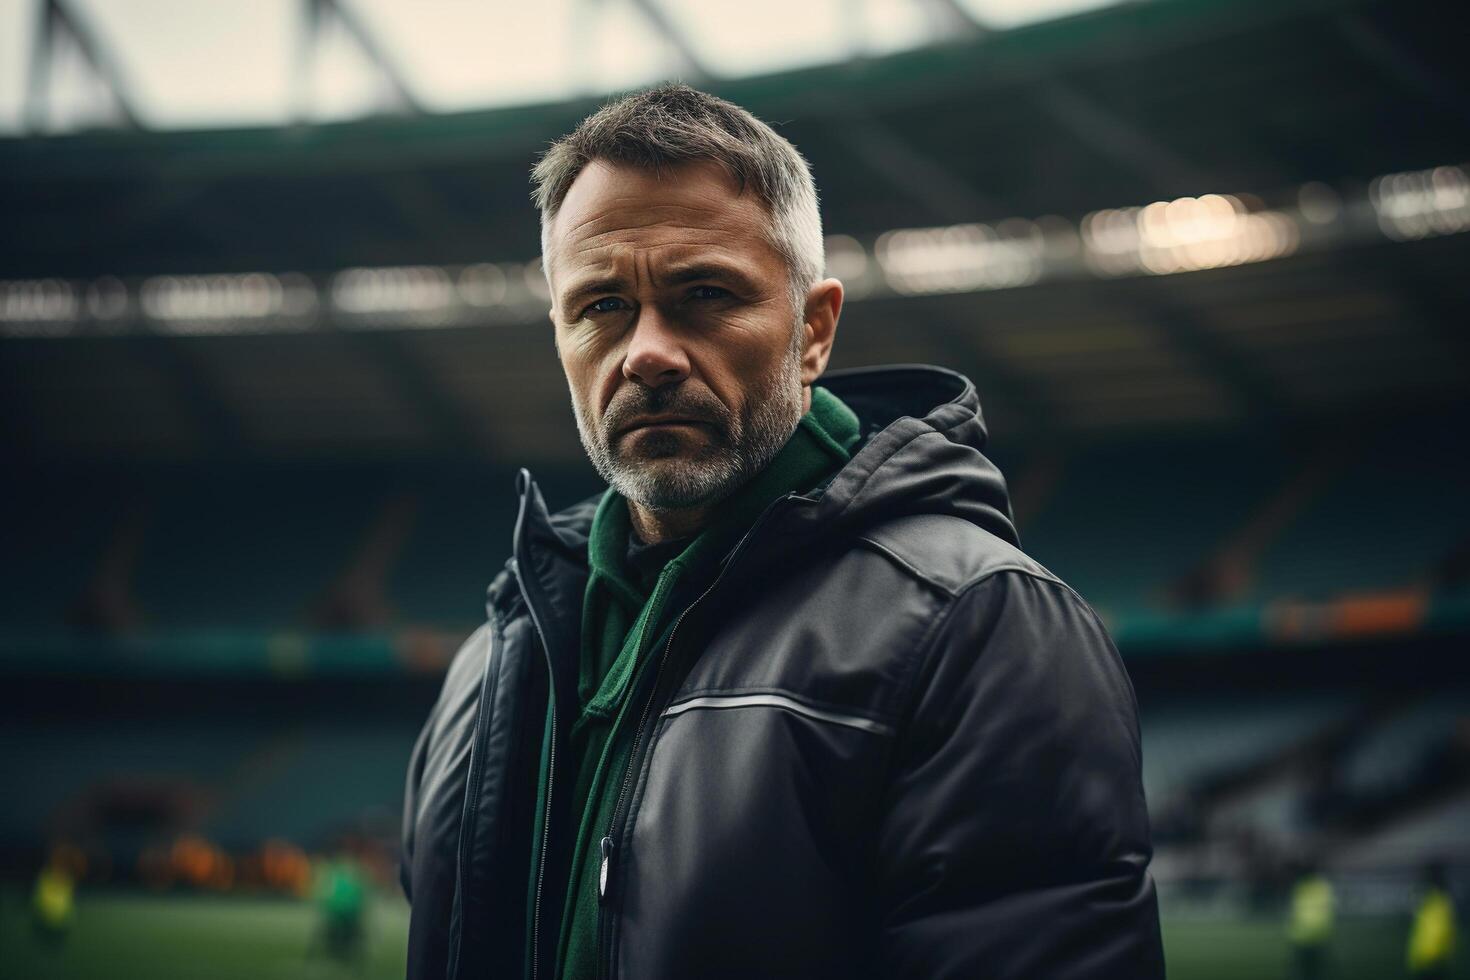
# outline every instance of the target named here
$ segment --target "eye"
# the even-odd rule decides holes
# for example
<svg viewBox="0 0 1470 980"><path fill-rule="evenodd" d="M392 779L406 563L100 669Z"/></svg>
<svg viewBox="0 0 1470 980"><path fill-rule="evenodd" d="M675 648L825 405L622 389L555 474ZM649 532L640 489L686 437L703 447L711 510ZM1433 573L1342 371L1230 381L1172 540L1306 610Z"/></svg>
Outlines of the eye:
<svg viewBox="0 0 1470 980"><path fill-rule="evenodd" d="M595 313L610 313L629 308L621 298L612 296L599 299L588 306L583 312L584 316Z"/></svg>
<svg viewBox="0 0 1470 980"><path fill-rule="evenodd" d="M727 290L721 287L709 285L701 285L693 288L691 292L691 298L704 300L729 298L732 294Z"/></svg>

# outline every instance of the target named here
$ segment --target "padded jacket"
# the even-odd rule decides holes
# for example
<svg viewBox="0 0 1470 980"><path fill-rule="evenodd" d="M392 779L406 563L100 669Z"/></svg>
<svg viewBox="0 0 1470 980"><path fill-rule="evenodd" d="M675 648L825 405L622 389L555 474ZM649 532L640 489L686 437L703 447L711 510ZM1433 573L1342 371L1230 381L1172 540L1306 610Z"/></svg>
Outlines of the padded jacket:
<svg viewBox="0 0 1470 980"><path fill-rule="evenodd" d="M986 436L974 385L951 371L917 365L830 373L821 382L859 414L866 440L823 489L776 500L725 558L716 579L687 608L630 693L640 722L616 812L601 844L599 972L609 978L1155 978L1164 976L1133 688L1099 618L1075 592L1018 548L1003 477L983 453ZM550 979L577 815L569 813L571 766L556 756L576 715L577 650L593 499L553 516L524 470L511 560L488 589L488 620L459 650L411 757L404 810L402 884L410 899L409 978ZM551 772L544 839L531 840L544 719L552 703Z"/></svg>

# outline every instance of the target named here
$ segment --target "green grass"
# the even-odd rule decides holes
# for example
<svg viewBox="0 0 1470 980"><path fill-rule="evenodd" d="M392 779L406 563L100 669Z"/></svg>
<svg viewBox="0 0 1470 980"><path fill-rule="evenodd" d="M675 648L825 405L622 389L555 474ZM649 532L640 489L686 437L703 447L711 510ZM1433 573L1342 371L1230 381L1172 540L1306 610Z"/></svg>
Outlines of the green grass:
<svg viewBox="0 0 1470 980"><path fill-rule="evenodd" d="M379 899L372 911L367 955L361 971L308 955L315 922L311 905L287 900L80 892L74 930L61 949L40 948L31 934L25 895L12 889L0 895L0 978L7 980L237 980L372 980L403 977L408 909L400 900ZM1280 923L1273 920L1218 920L1166 919L1164 933L1170 980L1290 980L1289 954ZM1395 920L1342 920L1333 944L1330 980L1390 980L1404 976L1403 953L1407 922ZM1470 962L1463 956L1454 977L1470 980Z"/></svg>
<svg viewBox="0 0 1470 980"><path fill-rule="evenodd" d="M1171 919L1165 916L1164 935L1169 978L1177 980L1293 980L1289 951L1282 922L1264 919L1225 919L1217 920ZM1399 920L1340 918L1330 948L1329 962L1323 980L1395 980L1409 976L1403 964L1408 931L1408 919ZM1452 978L1470 978L1470 962L1462 955Z"/></svg>
<svg viewBox="0 0 1470 980"><path fill-rule="evenodd" d="M129 980L140 977L152 980L350 980L401 978L404 974L408 909L402 901L379 900L369 912L366 958L359 970L321 957L308 957L316 922L311 904L289 900L204 896L194 897L117 893L90 893L83 890L78 893L73 930L61 948L45 949L33 937L24 895L11 890L0 896L0 978L7 980Z"/></svg>

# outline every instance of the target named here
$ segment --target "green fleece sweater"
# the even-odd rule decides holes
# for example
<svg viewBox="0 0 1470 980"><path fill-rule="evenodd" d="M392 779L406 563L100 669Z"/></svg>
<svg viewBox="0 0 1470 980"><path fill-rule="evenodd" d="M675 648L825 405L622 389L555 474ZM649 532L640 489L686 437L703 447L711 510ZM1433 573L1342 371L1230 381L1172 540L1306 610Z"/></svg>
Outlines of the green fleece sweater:
<svg viewBox="0 0 1470 980"><path fill-rule="evenodd" d="M590 577L584 599L579 687L582 714L573 725L567 759L577 765L573 806L581 815L572 861L569 886L560 924L557 978L583 980L596 976L600 840L609 831L641 713L641 700L626 697L637 675L651 663L695 590L713 579L720 561L772 501L790 492L804 492L821 484L847 461L861 437L856 415L825 388L813 387L811 408L781 451L762 472L718 507L716 520L665 565L649 590L626 564L630 526L626 500L609 488L594 517L589 540ZM539 843L544 804L546 759L543 751L541 788L535 840ZM682 602L670 603L677 587Z"/></svg>

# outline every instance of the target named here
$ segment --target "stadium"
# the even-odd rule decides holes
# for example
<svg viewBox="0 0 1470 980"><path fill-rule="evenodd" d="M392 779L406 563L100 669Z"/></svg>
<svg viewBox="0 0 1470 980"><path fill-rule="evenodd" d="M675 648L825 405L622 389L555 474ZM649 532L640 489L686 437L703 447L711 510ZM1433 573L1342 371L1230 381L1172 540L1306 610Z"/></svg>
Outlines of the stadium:
<svg viewBox="0 0 1470 980"><path fill-rule="evenodd" d="M539 153L614 93L675 76L751 109L807 155L821 194L828 268L849 290L832 366L937 363L974 379L1025 550L1072 585L1103 617L1136 687L1168 973L1180 980L1292 977L1305 880L1331 890L1324 977L1399 978L1431 866L1462 918L1470 896L1470 466L1464 434L1470 422L1470 62L1448 6L1423 0L832 0L796 16L774 4L742 4L745 27L714 2L567 0L535 12L384 0L284 0L205 15L165 1L17 0L0 8L0 390L3 413L0 822L0 977L401 977L409 913L397 881L407 758L456 648L485 618L485 587L509 556L518 468L531 469L555 508L596 494L545 319L548 298L527 174ZM361 948L339 963L321 938L321 910L348 893L366 910ZM1470 977L1464 949L1441 976ZM450 71L443 58L506 62Z"/></svg>

